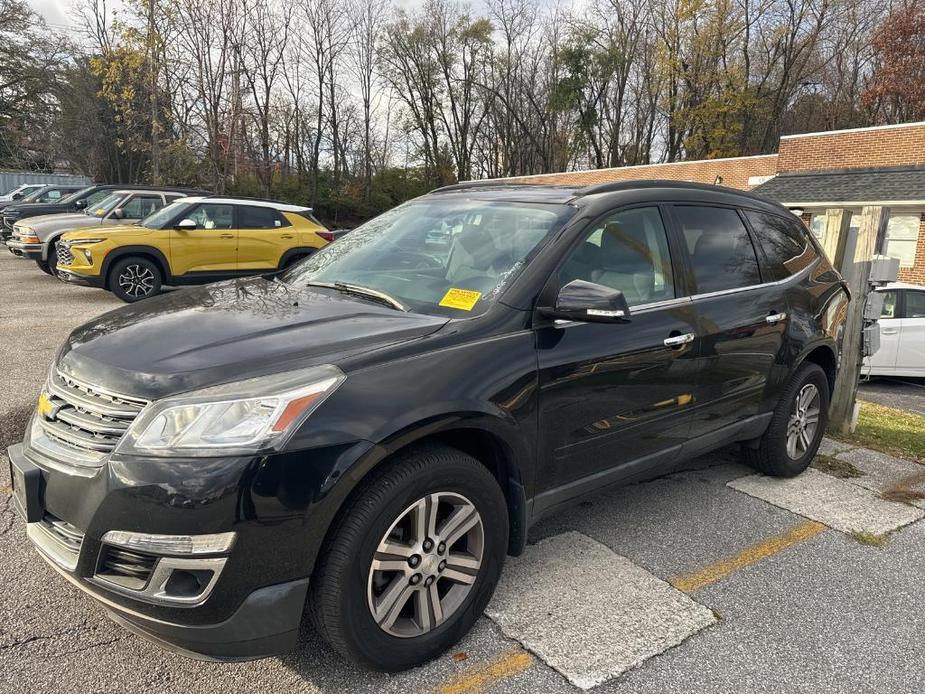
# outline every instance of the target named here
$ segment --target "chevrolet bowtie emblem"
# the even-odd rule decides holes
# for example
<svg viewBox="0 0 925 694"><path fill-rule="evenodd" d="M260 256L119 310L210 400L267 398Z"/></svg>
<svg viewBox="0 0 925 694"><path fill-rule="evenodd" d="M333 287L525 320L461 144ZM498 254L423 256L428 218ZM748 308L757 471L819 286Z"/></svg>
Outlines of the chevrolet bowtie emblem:
<svg viewBox="0 0 925 694"><path fill-rule="evenodd" d="M55 416L60 408L52 402L50 397L47 393L42 392L39 397L37 406L37 410L40 415L46 419L54 419Z"/></svg>

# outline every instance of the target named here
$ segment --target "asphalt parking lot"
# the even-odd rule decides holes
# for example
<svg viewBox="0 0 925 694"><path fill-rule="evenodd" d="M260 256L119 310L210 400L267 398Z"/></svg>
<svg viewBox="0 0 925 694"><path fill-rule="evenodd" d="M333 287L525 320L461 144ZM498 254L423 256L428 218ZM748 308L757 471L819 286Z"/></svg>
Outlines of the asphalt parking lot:
<svg viewBox="0 0 925 694"><path fill-rule="evenodd" d="M60 579L27 544L22 520L12 513L7 460L0 454L0 510L0 664L4 692L106 691L211 692L264 691L287 692L607 692L909 692L925 690L925 613L925 524L918 506L882 500L880 494L922 475L919 465L827 443L825 452L858 474L847 480L815 470L784 484L754 475L731 449L714 454L669 477L603 494L546 520L534 528L526 555L509 562L496 598L471 634L450 653L419 669L391 676L364 672L338 659L308 628L298 649L286 657L239 664L200 663L163 651L113 625L100 608ZM103 291L64 285L0 249L0 358L0 444L18 440L51 359L71 327L121 304Z"/></svg>

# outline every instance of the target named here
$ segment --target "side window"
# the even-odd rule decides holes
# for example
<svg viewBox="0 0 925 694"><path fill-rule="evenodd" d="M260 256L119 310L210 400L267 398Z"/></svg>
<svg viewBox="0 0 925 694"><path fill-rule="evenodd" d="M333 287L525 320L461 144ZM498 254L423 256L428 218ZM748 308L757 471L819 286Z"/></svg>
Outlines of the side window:
<svg viewBox="0 0 925 694"><path fill-rule="evenodd" d="M55 189L47 192L42 195L39 201L42 202L48 202L55 201L61 198L62 194L60 190Z"/></svg>
<svg viewBox="0 0 925 694"><path fill-rule="evenodd" d="M674 298L675 293L666 232L658 208L648 207L615 213L593 228L569 257L559 271L560 287L576 279L597 283L623 292L629 306L639 305Z"/></svg>
<svg viewBox="0 0 925 694"><path fill-rule="evenodd" d="M232 205L208 203L199 205L184 217L191 219L197 223L197 229L211 230L212 229L231 229L233 221L233 210Z"/></svg>
<svg viewBox="0 0 925 694"><path fill-rule="evenodd" d="M122 205L126 219L142 219L163 206L162 200L160 196L133 196L130 200Z"/></svg>
<svg viewBox="0 0 925 694"><path fill-rule="evenodd" d="M925 318L925 292L921 291L906 290L905 295L905 305L904 318Z"/></svg>
<svg viewBox="0 0 925 694"><path fill-rule="evenodd" d="M745 226L735 210L724 208L693 206L676 206L675 211L681 226L682 235L688 251L696 284L696 293L700 294L744 287L760 284L761 280L755 251Z"/></svg>
<svg viewBox="0 0 925 694"><path fill-rule="evenodd" d="M787 219L779 216L751 211L745 213L755 233L756 240L761 247L767 259L767 280L774 281L784 279L807 267L816 257L815 250L807 238L805 229L799 221Z"/></svg>
<svg viewBox="0 0 925 694"><path fill-rule="evenodd" d="M239 218L238 228L243 229L273 229L283 226L281 219L276 210L268 207L248 206L239 206L238 211Z"/></svg>
<svg viewBox="0 0 925 694"><path fill-rule="evenodd" d="M884 298L880 316L880 318L896 318L897 300L897 291L884 291L882 294Z"/></svg>

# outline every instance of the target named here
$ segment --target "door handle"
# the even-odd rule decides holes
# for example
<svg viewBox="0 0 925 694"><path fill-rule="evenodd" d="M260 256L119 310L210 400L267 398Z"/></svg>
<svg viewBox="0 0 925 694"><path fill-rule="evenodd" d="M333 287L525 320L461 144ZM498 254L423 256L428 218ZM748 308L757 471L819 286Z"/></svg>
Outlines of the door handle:
<svg viewBox="0 0 925 694"><path fill-rule="evenodd" d="M670 347L677 347L692 342L695 338L695 333L688 333L669 337L664 339L664 345Z"/></svg>
<svg viewBox="0 0 925 694"><path fill-rule="evenodd" d="M880 331L882 335L892 335L897 333L899 329L893 328L884 328L882 326Z"/></svg>
<svg viewBox="0 0 925 694"><path fill-rule="evenodd" d="M231 234L220 234L219 238L226 239L233 239L235 235Z"/></svg>
<svg viewBox="0 0 925 694"><path fill-rule="evenodd" d="M293 239L294 237L293 235L289 234L285 234L280 236L281 239Z"/></svg>
<svg viewBox="0 0 925 694"><path fill-rule="evenodd" d="M771 314L766 317L766 322L769 324L775 324L787 318L787 314L783 312Z"/></svg>

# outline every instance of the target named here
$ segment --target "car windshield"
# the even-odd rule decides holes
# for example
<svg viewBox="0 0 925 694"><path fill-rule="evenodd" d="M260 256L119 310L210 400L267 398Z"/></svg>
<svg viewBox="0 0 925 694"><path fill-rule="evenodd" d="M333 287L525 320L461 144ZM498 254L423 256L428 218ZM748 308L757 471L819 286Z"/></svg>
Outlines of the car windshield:
<svg viewBox="0 0 925 694"><path fill-rule="evenodd" d="M125 195L124 193L114 193L109 195L91 208L87 208L87 214L99 218L103 218L111 211L116 208Z"/></svg>
<svg viewBox="0 0 925 694"><path fill-rule="evenodd" d="M161 229L175 217L192 206L193 203L176 201L154 212L138 222L138 225L151 229Z"/></svg>
<svg viewBox="0 0 925 694"><path fill-rule="evenodd" d="M63 198L58 201L62 204L67 205L71 204L84 197L87 192L93 188L93 185L79 190L74 192L68 196Z"/></svg>
<svg viewBox="0 0 925 694"><path fill-rule="evenodd" d="M464 316L483 312L550 236L574 213L574 209L564 205L432 198L405 204L366 223L282 275L279 280L296 285L324 285L343 291L366 292L372 299L374 293L385 294L384 303L422 313L449 316Z"/></svg>

